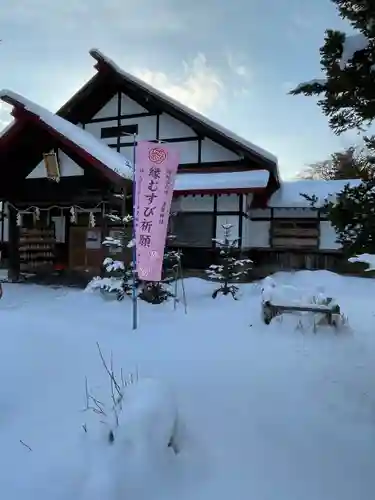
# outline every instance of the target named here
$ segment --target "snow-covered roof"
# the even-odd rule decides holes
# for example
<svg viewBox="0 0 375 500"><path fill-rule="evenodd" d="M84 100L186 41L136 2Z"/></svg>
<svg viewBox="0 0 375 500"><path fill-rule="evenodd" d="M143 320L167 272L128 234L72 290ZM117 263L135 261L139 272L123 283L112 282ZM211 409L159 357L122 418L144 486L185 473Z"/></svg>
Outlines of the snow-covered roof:
<svg viewBox="0 0 375 500"><path fill-rule="evenodd" d="M5 126L0 132L0 138L7 134L12 128L15 125L15 121L17 121L13 119L10 123Z"/></svg>
<svg viewBox="0 0 375 500"><path fill-rule="evenodd" d="M310 207L310 202L304 198L301 194L306 194L310 197L314 195L318 197L318 200L316 204L317 207L324 205L326 199L337 194L342 191L347 184L353 187L357 186L362 182L358 179L352 179L348 180L307 180L283 181L280 187L269 199L268 206L274 208L305 207Z"/></svg>
<svg viewBox="0 0 375 500"><path fill-rule="evenodd" d="M102 60L115 71L129 81L133 83L151 95L153 95L160 99L168 102L180 111L230 139L246 149L250 150L255 153L275 164L277 164L277 157L262 148L239 136L201 114L184 105L140 79L127 72L122 69L112 60L106 56L98 49L90 49L90 55L99 61Z"/></svg>
<svg viewBox="0 0 375 500"><path fill-rule="evenodd" d="M40 119L43 123L90 155L101 163L105 167L111 170L120 177L131 180L133 176L132 173L132 163L122 155L110 148L102 141L96 138L85 130L58 116L18 94L8 90L0 90L0 99L14 106L22 107L28 112Z"/></svg>
<svg viewBox="0 0 375 500"><path fill-rule="evenodd" d="M227 172L209 173L182 173L177 175L174 188L174 192L198 191L229 190L242 189L265 188L268 183L270 173L265 170L256 170L252 171Z"/></svg>

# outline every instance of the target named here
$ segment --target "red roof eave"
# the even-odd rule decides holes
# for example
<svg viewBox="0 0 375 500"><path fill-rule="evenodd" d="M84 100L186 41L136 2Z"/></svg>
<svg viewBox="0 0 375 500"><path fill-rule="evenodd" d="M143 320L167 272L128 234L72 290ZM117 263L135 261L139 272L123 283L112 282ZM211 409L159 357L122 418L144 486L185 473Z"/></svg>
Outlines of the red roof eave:
<svg viewBox="0 0 375 500"><path fill-rule="evenodd" d="M112 182L117 185L123 186L126 184L127 180L96 158L87 151L63 135L52 127L48 125L36 115L23 107L18 107L13 109L13 114L18 121L20 118L21 123L27 121L33 122L50 133L54 137L55 137L70 150L73 151L85 161L90 164L99 171Z"/></svg>
<svg viewBox="0 0 375 500"><path fill-rule="evenodd" d="M19 118L21 119L15 119L9 128L1 135L0 140L0 149L3 150L8 147L11 142L12 144L12 141L17 139L17 138L21 132L25 123L25 119Z"/></svg>

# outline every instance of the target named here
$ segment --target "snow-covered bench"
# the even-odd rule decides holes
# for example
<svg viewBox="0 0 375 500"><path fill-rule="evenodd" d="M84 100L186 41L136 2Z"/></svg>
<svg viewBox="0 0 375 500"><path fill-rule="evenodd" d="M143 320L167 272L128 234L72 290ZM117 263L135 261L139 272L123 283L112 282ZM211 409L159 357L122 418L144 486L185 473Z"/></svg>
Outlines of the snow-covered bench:
<svg viewBox="0 0 375 500"><path fill-rule="evenodd" d="M269 325L273 318L285 312L310 312L324 314L327 318L327 323L335 327L337 326L337 319L340 315L340 307L336 304L331 305L309 304L300 304L296 305L286 304L277 304L270 301L265 301L262 305L262 311L264 323Z"/></svg>
<svg viewBox="0 0 375 500"><path fill-rule="evenodd" d="M329 325L337 327L341 316L340 306L331 298L324 295L320 292L306 294L301 296L301 291L294 287L286 285L277 285L272 278L268 277L263 281L262 296L262 317L265 324L270 324L273 318L286 312L311 312L325 316ZM297 293L298 297L292 297Z"/></svg>

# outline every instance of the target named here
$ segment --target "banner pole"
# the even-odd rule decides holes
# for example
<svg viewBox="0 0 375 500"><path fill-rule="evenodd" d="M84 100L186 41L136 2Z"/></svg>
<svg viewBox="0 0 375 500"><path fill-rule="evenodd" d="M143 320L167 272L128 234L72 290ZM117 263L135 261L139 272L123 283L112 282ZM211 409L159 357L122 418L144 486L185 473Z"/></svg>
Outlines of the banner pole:
<svg viewBox="0 0 375 500"><path fill-rule="evenodd" d="M132 313L132 326L133 330L136 330L138 326L138 319L137 317L138 313L136 278L136 262L137 258L136 235L135 227L136 225L136 160L136 133L133 136L133 175L132 192L133 210L132 237L133 241L132 252Z"/></svg>

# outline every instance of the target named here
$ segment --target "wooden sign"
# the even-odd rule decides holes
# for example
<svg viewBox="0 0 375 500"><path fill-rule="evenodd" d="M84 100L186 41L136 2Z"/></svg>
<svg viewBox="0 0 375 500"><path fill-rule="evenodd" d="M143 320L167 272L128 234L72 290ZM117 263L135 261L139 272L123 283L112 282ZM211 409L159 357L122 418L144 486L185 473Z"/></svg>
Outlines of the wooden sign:
<svg viewBox="0 0 375 500"><path fill-rule="evenodd" d="M45 163L46 174L47 178L56 182L60 182L60 169L58 160L57 155L54 151L49 153L44 153L43 155L44 165Z"/></svg>

